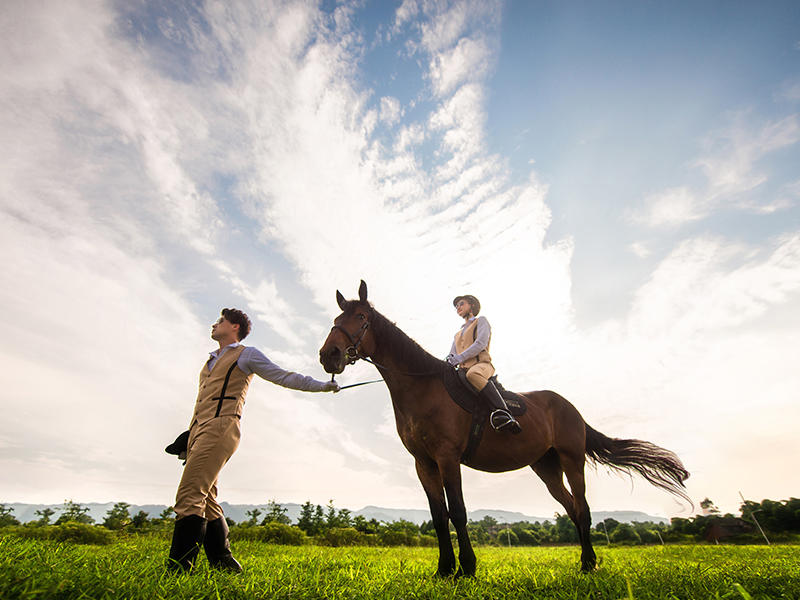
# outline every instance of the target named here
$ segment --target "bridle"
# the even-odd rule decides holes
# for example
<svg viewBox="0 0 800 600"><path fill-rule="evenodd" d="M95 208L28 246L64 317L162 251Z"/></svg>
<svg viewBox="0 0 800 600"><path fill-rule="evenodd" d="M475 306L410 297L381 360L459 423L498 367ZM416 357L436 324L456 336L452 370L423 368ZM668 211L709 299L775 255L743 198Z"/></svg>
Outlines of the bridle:
<svg viewBox="0 0 800 600"><path fill-rule="evenodd" d="M353 365L359 360L363 360L383 370L409 376L425 376L438 375L438 372L422 373L408 373L389 368L374 361L367 356L360 353L360 346L363 338L370 326L370 319L367 318L356 333L357 338L341 326L334 324L331 329L331 332L337 330L343 333L347 338L351 345L345 351L345 360L347 365Z"/></svg>
<svg viewBox="0 0 800 600"><path fill-rule="evenodd" d="M331 329L331 332L337 330L343 333L350 342L351 345L345 350L345 360L347 361L347 365L353 365L360 359L366 360L371 362L367 357L360 354L359 350L363 338L370 326L370 322L367 318L356 333L358 335L355 339L347 330L340 326L334 324Z"/></svg>

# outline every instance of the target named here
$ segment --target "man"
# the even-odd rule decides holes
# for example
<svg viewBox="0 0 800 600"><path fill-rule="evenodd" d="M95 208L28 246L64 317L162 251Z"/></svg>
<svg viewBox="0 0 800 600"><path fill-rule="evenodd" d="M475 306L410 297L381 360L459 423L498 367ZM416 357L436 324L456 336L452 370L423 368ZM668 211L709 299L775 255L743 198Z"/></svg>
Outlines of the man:
<svg viewBox="0 0 800 600"><path fill-rule="evenodd" d="M217 478L222 468L233 454L238 446L240 438L240 420L249 384L254 373L266 380L288 388L309 392L338 391L339 387L335 381L323 382L297 373L285 371L270 361L263 353L252 347L245 347L240 342L250 333L251 323L247 315L238 309L225 309L221 310L221 316L212 327L211 338L219 343L219 349L211 352L209 360L202 367L199 379L199 390L189 430L184 471L177 491L175 506L176 519L168 565L171 570L191 570L202 543L211 567L241 573L241 566L232 555L228 538L228 527L222 509L217 501Z"/></svg>
<svg viewBox="0 0 800 600"><path fill-rule="evenodd" d="M495 430L509 431L515 434L521 433L521 428L517 420L513 417L500 393L490 379L495 373L489 352L491 328L486 318L477 316L480 311L480 304L477 298L471 295L462 295L455 298L453 302L458 315L464 319L464 323L456 334L449 354L446 359L449 364L466 370L466 378L470 383L490 405L494 409L490 416L490 422Z"/></svg>

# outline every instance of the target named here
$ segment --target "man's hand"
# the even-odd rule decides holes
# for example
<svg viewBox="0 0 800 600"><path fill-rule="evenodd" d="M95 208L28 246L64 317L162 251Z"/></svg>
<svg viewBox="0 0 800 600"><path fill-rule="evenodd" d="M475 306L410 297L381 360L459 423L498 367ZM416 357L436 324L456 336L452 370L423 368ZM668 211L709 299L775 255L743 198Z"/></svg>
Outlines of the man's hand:
<svg viewBox="0 0 800 600"><path fill-rule="evenodd" d="M331 391L335 393L339 391L340 389L338 382L334 381L328 381L326 382L325 382L323 387L323 391L327 392Z"/></svg>
<svg viewBox="0 0 800 600"><path fill-rule="evenodd" d="M456 355L450 354L445 359L449 364L453 366L457 366L461 361L460 355Z"/></svg>

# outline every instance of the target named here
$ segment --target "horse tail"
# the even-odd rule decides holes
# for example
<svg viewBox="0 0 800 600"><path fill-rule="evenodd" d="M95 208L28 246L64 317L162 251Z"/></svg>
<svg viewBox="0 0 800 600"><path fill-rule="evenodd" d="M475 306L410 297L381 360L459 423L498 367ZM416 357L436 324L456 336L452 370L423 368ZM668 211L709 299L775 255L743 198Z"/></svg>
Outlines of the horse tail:
<svg viewBox="0 0 800 600"><path fill-rule="evenodd" d="M651 484L686 500L693 507L693 503L686 492L684 482L690 475L676 454L647 441L632 439L609 438L586 424L586 454L593 462L606 465L615 470L630 474L632 470L640 475Z"/></svg>

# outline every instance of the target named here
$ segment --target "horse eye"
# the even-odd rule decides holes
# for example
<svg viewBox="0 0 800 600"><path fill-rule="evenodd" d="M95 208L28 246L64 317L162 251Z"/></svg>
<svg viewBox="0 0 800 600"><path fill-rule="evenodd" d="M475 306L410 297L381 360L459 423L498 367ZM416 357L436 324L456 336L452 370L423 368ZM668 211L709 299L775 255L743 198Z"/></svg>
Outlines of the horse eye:
<svg viewBox="0 0 800 600"><path fill-rule="evenodd" d="M358 318L363 321L365 319L365 315L363 314L358 314Z"/></svg>

